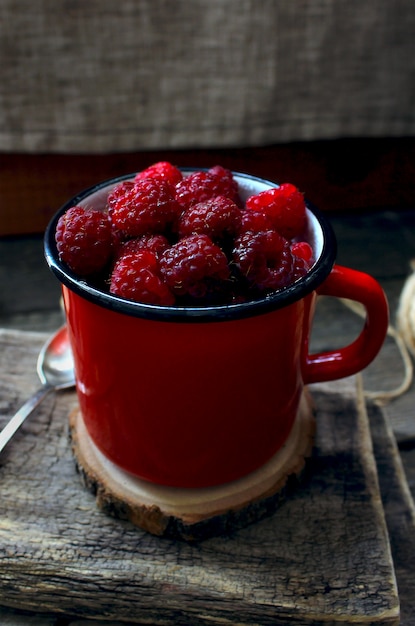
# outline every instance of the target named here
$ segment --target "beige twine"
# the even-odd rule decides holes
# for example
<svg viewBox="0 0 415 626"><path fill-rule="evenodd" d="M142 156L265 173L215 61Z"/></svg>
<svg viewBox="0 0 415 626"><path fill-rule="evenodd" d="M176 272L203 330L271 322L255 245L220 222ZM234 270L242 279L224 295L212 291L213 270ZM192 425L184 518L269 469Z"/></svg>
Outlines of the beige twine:
<svg viewBox="0 0 415 626"><path fill-rule="evenodd" d="M410 354L415 357L415 258L411 263L412 274L407 279L402 290L399 302L396 318L397 324L397 328L389 325L386 334L394 340L401 355L404 367L404 376L401 384L396 388L391 390L365 391L365 397L373 400L380 405L385 405L393 399L402 395L408 390L412 383L413 377L413 365ZM340 299L348 308L363 318L365 317L365 308L359 303L346 299Z"/></svg>
<svg viewBox="0 0 415 626"><path fill-rule="evenodd" d="M413 259L410 264L412 273L405 282L401 295L397 315L397 320L398 328L404 340L407 347L413 356L415 357L415 259Z"/></svg>

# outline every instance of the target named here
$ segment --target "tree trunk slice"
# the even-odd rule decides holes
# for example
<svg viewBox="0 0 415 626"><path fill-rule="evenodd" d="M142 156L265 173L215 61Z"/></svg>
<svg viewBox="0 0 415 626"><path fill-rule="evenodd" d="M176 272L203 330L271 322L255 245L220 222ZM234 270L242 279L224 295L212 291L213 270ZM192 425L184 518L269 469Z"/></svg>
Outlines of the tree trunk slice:
<svg viewBox="0 0 415 626"><path fill-rule="evenodd" d="M69 418L72 447L78 468L85 486L95 494L97 504L100 509L118 518L125 519L154 535L174 537L192 541L234 531L258 520L273 512L278 505L299 482L313 447L315 424L312 401L309 393L306 389L302 396L299 409L291 431L285 444L265 465L241 479L218 486L200 489L182 489L154 484L135 477L121 469L105 457L94 444L89 435L79 408L72 411Z"/></svg>

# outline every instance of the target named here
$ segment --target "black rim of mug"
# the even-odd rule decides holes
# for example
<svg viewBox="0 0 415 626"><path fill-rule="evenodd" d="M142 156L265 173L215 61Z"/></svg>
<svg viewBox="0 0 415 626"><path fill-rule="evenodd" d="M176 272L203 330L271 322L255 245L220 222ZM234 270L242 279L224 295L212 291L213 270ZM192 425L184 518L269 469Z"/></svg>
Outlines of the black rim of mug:
<svg viewBox="0 0 415 626"><path fill-rule="evenodd" d="M153 305L130 301L100 290L78 277L60 260L55 241L55 231L59 218L71 207L79 204L92 194L101 190L110 185L114 185L134 177L134 173L106 180L84 190L66 202L53 217L46 228L44 239L44 251L47 264L59 281L69 289L92 303L113 311L135 317L161 321L182 322L205 322L228 321L250 317L271 312L299 300L313 291L322 284L330 273L335 261L337 250L337 242L331 225L324 215L306 199L307 208L316 218L322 231L323 243L321 254L308 273L291 285L265 297L247 302L223 305L205 306L167 306ZM248 181L277 186L279 184L265 179L238 172L232 172L237 176ZM197 168L181 168L183 172L195 170Z"/></svg>

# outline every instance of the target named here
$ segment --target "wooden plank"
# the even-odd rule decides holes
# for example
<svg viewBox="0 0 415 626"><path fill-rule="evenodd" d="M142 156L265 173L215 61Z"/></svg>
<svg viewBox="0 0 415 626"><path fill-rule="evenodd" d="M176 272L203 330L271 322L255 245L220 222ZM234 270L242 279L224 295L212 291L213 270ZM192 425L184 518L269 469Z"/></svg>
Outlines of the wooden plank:
<svg viewBox="0 0 415 626"><path fill-rule="evenodd" d="M381 493L390 539L401 604L401 623L408 625L415 624L415 505L406 478L399 451L392 432L388 412L370 401L367 406L373 442L373 448L378 468L379 482Z"/></svg>
<svg viewBox="0 0 415 626"><path fill-rule="evenodd" d="M160 624L203 624L226 621L231 624L352 624L397 624L399 608L395 579L383 510L381 504L367 416L358 409L352 379L329 387L313 389L318 410L316 448L307 482L270 517L232 535L214 538L195 545L154 537L123 521L115 520L96 509L94 498L80 485L67 437L67 418L77 399L73 392L50 397L4 451L0 461L0 605L49 613L67 613L78 616ZM3 422L36 386L35 359L45 335L4 331L0 333L0 398Z"/></svg>
<svg viewBox="0 0 415 626"><path fill-rule="evenodd" d="M244 148L189 150L165 150L131 153L78 155L74 154L32 154L0 153L0 236L43 232L50 218L62 204L82 190L105 179L139 170L158 160L169 160L180 166L209 167L218 163L231 169L245 172L280 182L288 181L298 185L311 201L325 211L358 211L363 208L371 210L392 206L398 209L413 207L415 170L415 138L366 138L308 142Z"/></svg>

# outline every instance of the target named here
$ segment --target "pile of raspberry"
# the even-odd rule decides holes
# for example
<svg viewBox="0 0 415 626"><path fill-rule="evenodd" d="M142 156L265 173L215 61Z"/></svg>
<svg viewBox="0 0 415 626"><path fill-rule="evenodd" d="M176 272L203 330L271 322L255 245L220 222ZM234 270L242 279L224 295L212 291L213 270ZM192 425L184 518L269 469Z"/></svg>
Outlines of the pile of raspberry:
<svg viewBox="0 0 415 626"><path fill-rule="evenodd" d="M289 285L304 275L313 263L313 252L309 244L303 240L306 224L306 213L303 195L294 185L287 183L251 196L243 203L239 194L238 184L230 171L219 166L185 175L170 162L158 162L136 174L134 180L121 182L110 191L104 211L76 206L67 210L58 221L55 238L60 259L78 276L111 293L126 299L154 305L177 306L201 306L240 303L263 297Z"/></svg>

